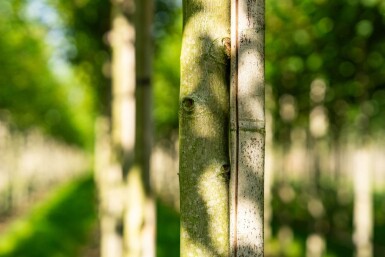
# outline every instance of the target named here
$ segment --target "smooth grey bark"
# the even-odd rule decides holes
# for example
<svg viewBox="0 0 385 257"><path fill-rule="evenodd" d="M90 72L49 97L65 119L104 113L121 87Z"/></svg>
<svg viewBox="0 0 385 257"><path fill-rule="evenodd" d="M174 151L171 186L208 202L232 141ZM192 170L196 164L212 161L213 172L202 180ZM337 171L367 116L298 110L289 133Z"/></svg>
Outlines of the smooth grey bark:
<svg viewBox="0 0 385 257"><path fill-rule="evenodd" d="M264 256L264 166L265 140L264 57L264 34L265 28L264 15L265 11L264 0L232 0L231 25L232 36L231 41L231 98L230 102L231 108L230 120L231 138L231 155L232 171L230 185L230 236L231 256Z"/></svg>
<svg viewBox="0 0 385 257"><path fill-rule="evenodd" d="M228 57L225 53L229 50L230 18L230 1L206 0L199 1L183 0L183 37L182 42L181 65L180 108L179 112L180 154L179 174L180 186L181 232L181 256L211 257L216 256L229 257L229 232L228 199L229 166L228 137L229 91Z"/></svg>

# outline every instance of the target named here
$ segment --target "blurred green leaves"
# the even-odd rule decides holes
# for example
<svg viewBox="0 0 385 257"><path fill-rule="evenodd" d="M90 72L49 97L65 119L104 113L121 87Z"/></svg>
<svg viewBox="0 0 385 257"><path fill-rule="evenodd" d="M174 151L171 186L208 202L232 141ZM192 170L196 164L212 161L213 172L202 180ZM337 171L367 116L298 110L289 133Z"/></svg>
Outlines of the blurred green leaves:
<svg viewBox="0 0 385 257"><path fill-rule="evenodd" d="M157 29L154 33L157 40L155 47L154 78L154 110L156 134L157 137L168 137L172 133L177 131L178 127L179 94L180 72L179 58L181 49L182 25L182 16L181 9L176 5L176 1L157 1L157 14L155 17L155 24Z"/></svg>
<svg viewBox="0 0 385 257"><path fill-rule="evenodd" d="M268 104L275 119L275 135L277 139L289 134L292 127L308 127L310 113L314 106L310 94L312 82L322 79L327 85L323 104L326 109L331 125L331 136L338 138L344 131L373 134L384 129L385 99L383 95L385 83L385 37L382 32L385 21L385 3L375 0L342 0L338 1L320 0L290 0L286 1L268 0L266 5L266 80L271 88L273 104ZM97 113L109 114L110 88L110 57L109 38L111 6L109 1L99 0L38 0L1 1L0 6L0 87L0 106L2 117L9 116L21 129L37 124L48 133L79 144L92 141L92 125L94 117ZM182 22L180 2L175 0L157 0L153 32L155 49L154 72L154 115L157 138L168 137L177 130L178 122L179 62ZM40 2L54 10L60 21L53 29L49 18L41 18L35 13L36 20L27 19L22 9L34 2ZM296 116L289 121L281 117L279 103L287 96L294 97ZM63 42L47 45L47 38L50 43L61 37ZM60 68L67 61L67 72ZM45 8L34 8L44 12Z"/></svg>
<svg viewBox="0 0 385 257"><path fill-rule="evenodd" d="M47 0L58 12L63 22L63 26L66 38L72 47L71 51L67 52L66 57L74 67L76 73L81 77L81 81L91 90L87 93L93 94L94 100L94 110L99 113L107 115L110 111L109 104L111 96L110 89L110 55L109 38L111 7L110 1L100 0Z"/></svg>
<svg viewBox="0 0 385 257"><path fill-rule="evenodd" d="M23 11L24 5L17 5L18 1L11 2L5 1L1 1L0 30L1 35L0 40L0 118L6 120L20 129L26 129L30 127L41 127L45 132L68 142L80 145L85 145L88 139L86 134L82 134L81 129L78 125L79 120L73 119L74 110L69 104L70 97L66 81L56 76L49 62L51 51L44 40L48 30L43 26L28 19L22 15Z"/></svg>
<svg viewBox="0 0 385 257"><path fill-rule="evenodd" d="M384 106L385 99L380 101L375 96L381 93L385 85L384 61L385 47L385 37L382 31L385 24L384 7L383 1L369 0L350 0L330 1L326 0L310 1L299 1L295 0L283 1L272 0L266 2L266 76L268 83L272 86L274 98L277 103L285 95L291 95L295 97L299 112L297 117L288 125L306 127L308 123L309 115L313 106L309 98L310 87L313 81L321 78L327 82L327 90L325 100L322 104L327 108L332 127L331 134L338 137L341 131L349 131L353 133L362 133L371 134L384 130L383 108L370 112L363 111L360 105ZM279 108L272 110L275 118L276 126L280 131L276 131L276 137L280 138L281 131L289 128L282 120L279 114ZM342 105L346 107L344 111L340 109Z"/></svg>

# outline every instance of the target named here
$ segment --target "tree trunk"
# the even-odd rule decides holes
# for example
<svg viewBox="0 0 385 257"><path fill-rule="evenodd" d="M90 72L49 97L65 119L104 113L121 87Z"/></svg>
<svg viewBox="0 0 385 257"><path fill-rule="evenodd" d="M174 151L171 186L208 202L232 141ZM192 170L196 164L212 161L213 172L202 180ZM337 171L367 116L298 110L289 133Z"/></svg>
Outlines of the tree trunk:
<svg viewBox="0 0 385 257"><path fill-rule="evenodd" d="M229 52L230 1L209 0L193 1L183 0L183 35L181 61L180 115L180 175L181 241L181 256L197 256L202 257L229 256L229 227L228 202L229 162L228 141L229 89L228 57L225 52Z"/></svg>
<svg viewBox="0 0 385 257"><path fill-rule="evenodd" d="M115 177L114 173L119 174L119 181L115 183L115 187L106 193L114 196L114 201L118 204L107 203L108 205L119 206L123 209L114 216L115 220L111 222L108 229L113 233L116 233L115 239L120 241L114 243L115 247L120 247L116 251L106 250L102 250L102 257L106 257L115 256L120 257L125 255L123 237L123 212L127 212L127 208L123 199L131 198L126 195L123 197L125 187L123 178L127 173L128 169L132 166L134 158L135 124L135 49L134 45L135 39L135 31L132 19L133 11L133 0L124 0L122 1L114 1L112 17L112 31L111 35L112 57L112 137L111 167L109 171L109 176ZM102 241L104 234L102 230ZM117 190L117 193L112 193Z"/></svg>
<svg viewBox="0 0 385 257"><path fill-rule="evenodd" d="M124 256L141 257L155 257L155 203L150 184L150 162L152 146L152 86L151 88L153 50L152 43L152 34L153 0L137 0L135 6L136 42L136 128L134 169L130 171L127 178L128 182L128 189L131 193L127 195L128 206L126 220L126 232L125 239L128 253ZM138 216L137 223L133 224L132 216L136 212ZM136 198L139 192L141 196ZM135 193L134 188L138 188Z"/></svg>
<svg viewBox="0 0 385 257"><path fill-rule="evenodd" d="M135 31L131 16L133 12L133 3L130 1L123 1L113 7L113 11L112 50L113 54L112 59L112 85L113 89L112 98L112 130L113 160L122 166L122 172L125 174L133 162L134 158L135 126L135 37Z"/></svg>
<svg viewBox="0 0 385 257"><path fill-rule="evenodd" d="M355 245L355 256L360 257L369 257L373 256L373 248L371 240L373 235L373 210L372 201L373 203L372 194L372 171L369 147L364 145L359 145L355 153L353 154L354 158L353 176L354 197L353 224L354 228L353 241Z"/></svg>
<svg viewBox="0 0 385 257"><path fill-rule="evenodd" d="M232 170L230 186L230 236L231 256L264 256L264 149L265 145L264 78L264 31L265 27L264 18L264 0L247 1L243 0L233 0L231 15L232 19L231 78L231 112L230 116L231 136L231 156Z"/></svg>
<svg viewBox="0 0 385 257"><path fill-rule="evenodd" d="M95 129L95 155L94 159L95 178L98 189L99 199L100 232L101 232L100 245L101 257L122 257L122 236L118 229L121 225L122 207L121 201L122 177L121 169L113 169L110 162L111 154L111 139L109 135L109 120L106 118L97 118Z"/></svg>

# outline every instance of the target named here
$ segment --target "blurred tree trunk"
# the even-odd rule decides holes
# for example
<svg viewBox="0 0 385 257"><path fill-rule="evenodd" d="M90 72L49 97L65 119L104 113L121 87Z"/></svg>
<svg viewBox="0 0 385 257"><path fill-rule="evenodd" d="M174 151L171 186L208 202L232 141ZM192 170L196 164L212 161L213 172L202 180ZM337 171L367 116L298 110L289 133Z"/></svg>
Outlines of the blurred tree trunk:
<svg viewBox="0 0 385 257"><path fill-rule="evenodd" d="M155 257L155 205L150 187L150 180L149 175L152 140L151 101L152 51L151 40L151 27L153 7L152 1L121 0L114 2L113 17L112 47L113 51L113 87L112 120L112 171L119 170L122 175L122 186L124 190L118 198L120 202L120 206L124 206L123 216L116 217L115 228L110 227L111 233L118 233L122 242L121 248L123 251L121 255L125 257Z"/></svg>
<svg viewBox="0 0 385 257"><path fill-rule="evenodd" d="M275 170L274 161L274 153L273 134L272 136L273 130L273 118L271 113L266 113L266 135L265 164L264 187L264 240L267 241L272 237L272 224L271 224L273 216L272 197L273 199L272 189L274 181L274 168Z"/></svg>
<svg viewBox="0 0 385 257"><path fill-rule="evenodd" d="M229 226L228 203L229 162L228 141L229 87L228 58L226 54L229 50L230 15L230 2L215 0L191 1L183 0L183 37L182 42L181 65L180 112L179 116L180 124L180 197L181 219L181 256L211 257L216 256L229 256Z"/></svg>
<svg viewBox="0 0 385 257"><path fill-rule="evenodd" d="M132 19L133 13L133 2L130 0L124 0L120 1L113 1L112 14L112 30L110 36L110 41L112 49L112 89L111 140L111 149L110 164L101 182L106 184L101 192L105 196L101 196L101 257L123 257L123 212L125 207L123 197L125 187L123 179L129 167L132 166L134 155L135 125L135 49L134 45L135 39L135 31Z"/></svg>
<svg viewBox="0 0 385 257"><path fill-rule="evenodd" d="M354 199L353 222L354 229L353 240L355 247L355 256L360 257L369 257L373 256L373 247L372 243L373 231L373 210L372 201L373 203L372 194L372 161L368 144L358 145L358 149L353 154L354 162L353 173Z"/></svg>
<svg viewBox="0 0 385 257"><path fill-rule="evenodd" d="M331 142L331 147L333 150L334 165L333 166L333 178L335 182L337 187L340 186L341 183L343 179L342 176L342 166L343 160L342 162L343 152L343 144L341 136L339 132L342 128L339 128L335 130L337 131L333 131Z"/></svg>
<svg viewBox="0 0 385 257"><path fill-rule="evenodd" d="M136 41L136 127L134 167L129 170L127 176L127 186L128 192L126 196L127 206L125 217L125 257L155 257L155 203L150 184L150 162L152 146L152 89L151 85L152 73L153 44L152 35L153 0L136 0L135 7Z"/></svg>
<svg viewBox="0 0 385 257"><path fill-rule="evenodd" d="M231 98L230 102L231 108L230 120L231 132L231 155L232 171L230 185L230 238L231 256L264 256L264 167L265 145L265 99L264 76L264 37L265 25L264 16L265 11L264 0L256 0L254 1L233 1L231 16L231 28L232 34L231 47Z"/></svg>
<svg viewBox="0 0 385 257"><path fill-rule="evenodd" d="M101 234L100 247L100 257L122 257L122 236L119 232L121 225L121 221L122 209L121 200L122 178L121 169L112 168L111 162L111 144L109 120L101 117L96 121L95 130L95 161L94 166L96 183L98 188L99 199L100 227Z"/></svg>

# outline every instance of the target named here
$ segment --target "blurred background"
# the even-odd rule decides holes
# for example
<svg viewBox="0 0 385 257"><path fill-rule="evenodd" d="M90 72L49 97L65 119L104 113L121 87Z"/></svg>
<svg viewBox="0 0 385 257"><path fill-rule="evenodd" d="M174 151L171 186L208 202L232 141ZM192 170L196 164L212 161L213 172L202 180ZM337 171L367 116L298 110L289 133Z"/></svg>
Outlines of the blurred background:
<svg viewBox="0 0 385 257"><path fill-rule="evenodd" d="M265 199L265 255L271 257L288 256L338 256L385 257L385 136L385 33L385 0L266 0L266 85L267 125ZM1 0L0 8L0 256L28 257L69 256L100 256L97 179L94 175L102 161L98 152L105 146L109 123L103 118L110 114L111 86L111 48L109 36L111 29L111 2L102 0ZM154 47L153 97L154 143L151 164L151 180L157 203L157 256L179 256L178 124L179 62L182 32L181 0L156 0L153 29Z"/></svg>

